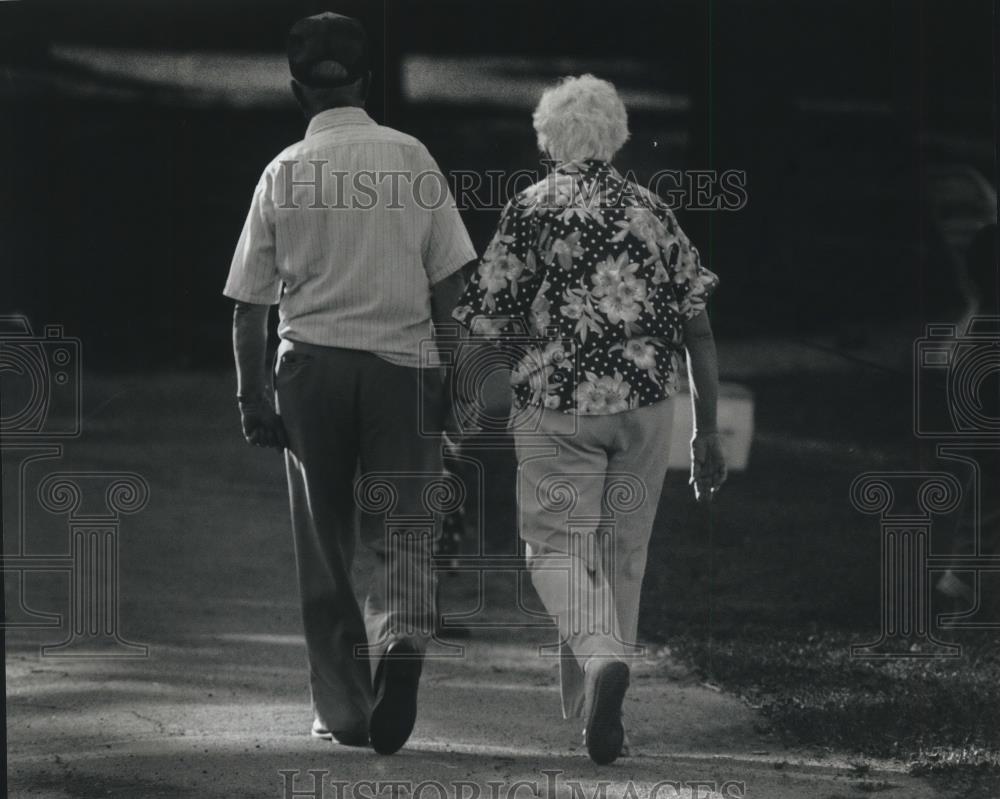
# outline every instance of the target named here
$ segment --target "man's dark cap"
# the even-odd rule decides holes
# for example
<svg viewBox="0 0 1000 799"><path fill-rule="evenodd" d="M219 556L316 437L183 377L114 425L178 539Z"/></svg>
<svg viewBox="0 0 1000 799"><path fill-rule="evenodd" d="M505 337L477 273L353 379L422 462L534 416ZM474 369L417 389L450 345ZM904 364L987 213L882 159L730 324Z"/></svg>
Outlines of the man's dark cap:
<svg viewBox="0 0 1000 799"><path fill-rule="evenodd" d="M301 19L293 25L288 35L287 50L290 70L293 77L304 85L315 88L338 87L354 83L369 71L368 39L365 30L358 20L331 12L327 12Z"/></svg>

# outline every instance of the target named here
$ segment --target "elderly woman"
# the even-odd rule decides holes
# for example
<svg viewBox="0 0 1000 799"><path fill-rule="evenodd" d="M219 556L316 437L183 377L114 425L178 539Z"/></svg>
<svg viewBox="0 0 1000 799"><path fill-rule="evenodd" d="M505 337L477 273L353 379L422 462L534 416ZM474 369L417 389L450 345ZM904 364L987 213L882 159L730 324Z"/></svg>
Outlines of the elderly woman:
<svg viewBox="0 0 1000 799"><path fill-rule="evenodd" d="M666 203L623 177L609 163L629 136L625 108L611 83L585 75L566 79L544 92L533 117L539 146L555 167L546 179L517 195L504 209L497 230L453 316L474 333L497 339L519 352L511 376L515 407L511 421L519 464L518 505L527 561L538 596L559 624L563 715L585 717L585 746L595 763L610 763L623 753L624 737L621 708L629 680L628 659L636 654L638 607L649 539L667 467L680 357L686 351L693 398L692 481L697 498L710 498L726 477L716 426L717 370L714 340L704 304L719 280L705 268Z"/></svg>

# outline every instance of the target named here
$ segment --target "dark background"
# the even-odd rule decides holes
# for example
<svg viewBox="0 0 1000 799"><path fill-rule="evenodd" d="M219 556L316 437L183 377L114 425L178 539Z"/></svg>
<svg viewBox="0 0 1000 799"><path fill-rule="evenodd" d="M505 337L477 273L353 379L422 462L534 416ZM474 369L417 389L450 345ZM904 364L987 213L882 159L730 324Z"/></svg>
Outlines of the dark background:
<svg viewBox="0 0 1000 799"><path fill-rule="evenodd" d="M927 763L974 762L983 750L999 764L1000 655L994 632L947 630L941 634L966 646L962 660L863 661L850 658L848 645L876 640L882 600L880 522L850 506L850 485L862 472L948 470L967 485L970 473L914 436L914 342L928 322L958 321L963 315L963 255L970 236L996 210L995 17L990 0L839 0L389 1L371 3L234 2L230 0L0 1L0 314L26 313L36 331L57 323L82 341L83 435L70 442L61 468L135 470L152 485L150 508L128 530L122 553L123 595L133 601L127 630L143 641L203 630L293 631L293 562L279 457L245 447L233 398L229 303L220 292L259 172L306 126L283 84L282 41L292 19L329 7L363 16L381 50L369 109L375 118L421 137L446 171L539 169L530 113L538 97L522 90L589 69L649 103L629 103L632 137L617 162L643 179L659 169L745 169L750 204L738 213L677 209L681 222L723 282L710 307L725 381L753 395L754 429L749 468L733 474L712 506L695 505L684 470L669 471L649 551L640 622L642 640L663 642L710 682L749 698L783 740L887 756L921 753ZM507 441L475 453L484 462L482 533L491 552L519 551L513 502L514 460ZM502 88L449 101L406 89L417 70L452 64L449 80L459 83L462 69L492 75ZM120 69L122 52L133 66L190 53L188 83L169 71ZM931 552L956 552L957 513L934 521ZM496 225L497 209L462 213L480 250ZM984 578L982 620L996 623L1000 580ZM36 704L59 735L75 734L51 702ZM0 399L16 408L21 378L7 368ZM921 400L947 400L943 383L920 383ZM181 682L204 679L185 654ZM934 612L960 609L935 590ZM215 678L239 670L207 660ZM164 682L141 677L158 702ZM216 76L230 87L219 94L205 88ZM500 97L506 76L521 95ZM283 596L289 603L281 614L267 604ZM8 609L17 602L16 585L8 580ZM243 603L217 609L217 594Z"/></svg>
<svg viewBox="0 0 1000 799"><path fill-rule="evenodd" d="M37 0L0 3L0 204L0 312L25 312L37 326L57 321L86 342L88 367L122 370L225 364L229 359L229 307L220 292L253 186L268 160L303 134L304 122L293 104L244 108L193 100L183 89L138 78L104 76L53 55L52 45L168 51L282 52L285 31L294 18L326 8L357 14L373 32L378 67L369 108L374 118L422 137L445 170L539 169L529 108L491 104L472 97L463 105L408 101L400 87L402 66L407 56L525 56L532 76L551 81L565 72L566 58L614 73L616 62L638 63L628 78L636 88L689 98L679 110L630 112L633 137L618 162L643 177L658 169L745 169L750 204L739 214L678 209L682 223L723 281L712 316L720 337L831 333L848 346L880 323L948 316L961 304L954 247L936 221L933 170L971 167L995 185L992 65L995 31L990 0L836 0L819 4L781 0L567 2L543 1L234 2ZM483 248L498 216L495 210L463 213L477 248Z"/></svg>

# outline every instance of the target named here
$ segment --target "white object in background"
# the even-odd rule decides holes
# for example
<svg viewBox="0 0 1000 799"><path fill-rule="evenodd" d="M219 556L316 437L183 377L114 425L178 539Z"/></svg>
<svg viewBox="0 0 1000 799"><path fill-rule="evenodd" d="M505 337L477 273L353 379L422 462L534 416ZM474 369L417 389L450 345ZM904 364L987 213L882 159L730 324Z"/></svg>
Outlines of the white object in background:
<svg viewBox="0 0 1000 799"><path fill-rule="evenodd" d="M732 383L721 383L719 389L718 412L718 428L727 466L730 472L744 471L747 467L754 429L754 401L752 392L744 386ZM685 471L690 470L690 442L692 430L692 412L690 395L686 388L674 396L675 407L672 440L668 468Z"/></svg>

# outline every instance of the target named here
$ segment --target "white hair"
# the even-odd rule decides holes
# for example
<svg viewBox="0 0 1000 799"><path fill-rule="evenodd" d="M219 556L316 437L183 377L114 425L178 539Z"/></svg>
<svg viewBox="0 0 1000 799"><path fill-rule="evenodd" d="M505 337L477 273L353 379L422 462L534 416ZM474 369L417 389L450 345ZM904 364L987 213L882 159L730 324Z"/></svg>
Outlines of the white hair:
<svg viewBox="0 0 1000 799"><path fill-rule="evenodd" d="M626 109L615 88L610 82L596 78L591 73L576 77L568 77L544 91L533 116L539 147L557 161L562 162L592 158L609 161L629 138Z"/></svg>

